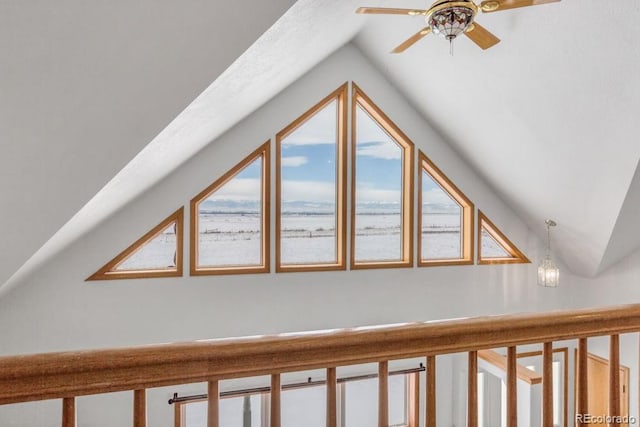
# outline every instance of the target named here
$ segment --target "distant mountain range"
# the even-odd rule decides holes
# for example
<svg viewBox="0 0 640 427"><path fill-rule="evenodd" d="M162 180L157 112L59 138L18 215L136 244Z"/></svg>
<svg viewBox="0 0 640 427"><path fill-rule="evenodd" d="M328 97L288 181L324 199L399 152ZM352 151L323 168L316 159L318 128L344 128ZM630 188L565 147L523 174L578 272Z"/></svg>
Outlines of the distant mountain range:
<svg viewBox="0 0 640 427"><path fill-rule="evenodd" d="M234 213L243 214L255 214L260 212L260 205L258 201L217 200L217 201L207 200L200 204L200 213L217 214L229 214ZM296 214L332 214L335 209L335 203L319 202L297 201L291 201L289 202L284 202L282 210L283 214L291 213ZM378 202L358 203L357 210L359 214L396 214L400 212L400 207L399 203ZM457 210L451 208L451 205L445 204L424 204L423 209L424 213L437 214L458 214Z"/></svg>

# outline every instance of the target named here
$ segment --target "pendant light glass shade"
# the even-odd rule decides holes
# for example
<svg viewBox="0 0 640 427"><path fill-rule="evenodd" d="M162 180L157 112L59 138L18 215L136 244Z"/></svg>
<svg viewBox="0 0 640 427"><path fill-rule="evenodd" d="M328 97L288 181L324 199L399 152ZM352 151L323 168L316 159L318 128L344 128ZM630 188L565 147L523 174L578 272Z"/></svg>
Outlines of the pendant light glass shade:
<svg viewBox="0 0 640 427"><path fill-rule="evenodd" d="M547 252L545 257L539 265L538 270L538 285L545 287L558 287L559 283L559 277L560 273L558 268L551 258L550 235L550 227L557 225L553 220L546 220L547 228Z"/></svg>

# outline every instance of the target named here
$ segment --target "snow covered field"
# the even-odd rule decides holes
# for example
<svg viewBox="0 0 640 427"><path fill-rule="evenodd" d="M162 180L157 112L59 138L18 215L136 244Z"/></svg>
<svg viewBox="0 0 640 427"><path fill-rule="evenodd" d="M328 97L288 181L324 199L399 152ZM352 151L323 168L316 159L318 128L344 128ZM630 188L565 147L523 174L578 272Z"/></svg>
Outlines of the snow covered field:
<svg viewBox="0 0 640 427"><path fill-rule="evenodd" d="M258 265L261 261L261 219L258 213L201 213L199 243L199 266L233 266ZM335 216L324 213L291 213L282 216L282 262L287 264L322 263L336 262ZM379 261L400 259L401 250L400 213L363 213L356 216L355 256L358 261ZM425 214L423 218L422 243L424 259L458 258L461 252L460 219L458 215L444 214ZM172 226L119 266L119 270L166 268L174 265L175 245L175 235Z"/></svg>

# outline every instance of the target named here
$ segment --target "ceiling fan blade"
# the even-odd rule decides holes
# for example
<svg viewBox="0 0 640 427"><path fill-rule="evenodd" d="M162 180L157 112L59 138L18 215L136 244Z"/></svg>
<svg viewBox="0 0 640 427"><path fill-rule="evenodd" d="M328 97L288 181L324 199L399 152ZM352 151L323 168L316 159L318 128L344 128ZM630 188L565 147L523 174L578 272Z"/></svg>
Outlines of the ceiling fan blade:
<svg viewBox="0 0 640 427"><path fill-rule="evenodd" d="M415 16L418 15L424 15L426 12L426 10L411 9L391 8L362 7L361 7L356 10L356 13L363 14L380 14L403 15Z"/></svg>
<svg viewBox="0 0 640 427"><path fill-rule="evenodd" d="M469 38L481 48L485 50L495 45L500 42L500 39L480 25L474 22L470 27L464 34Z"/></svg>
<svg viewBox="0 0 640 427"><path fill-rule="evenodd" d="M432 31L430 27L426 27L421 30L410 37L402 43L392 50L392 53L399 53L403 52Z"/></svg>
<svg viewBox="0 0 640 427"><path fill-rule="evenodd" d="M562 0L485 0L480 3L480 9L486 13L518 8L539 5L557 2Z"/></svg>

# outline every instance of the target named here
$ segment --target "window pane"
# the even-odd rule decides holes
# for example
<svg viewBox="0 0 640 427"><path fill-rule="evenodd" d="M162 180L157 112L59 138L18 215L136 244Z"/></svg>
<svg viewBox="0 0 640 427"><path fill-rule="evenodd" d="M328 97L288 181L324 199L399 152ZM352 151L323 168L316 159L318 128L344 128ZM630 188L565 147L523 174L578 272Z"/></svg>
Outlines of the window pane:
<svg viewBox="0 0 640 427"><path fill-rule="evenodd" d="M262 157L259 157L242 170L211 195L198 204L198 229L199 233L198 248L198 267L209 267L248 266L262 264L262 182Z"/></svg>
<svg viewBox="0 0 640 427"><path fill-rule="evenodd" d="M506 252L502 246L484 229L482 229L481 234L481 253L483 259L490 258L511 258L510 254Z"/></svg>
<svg viewBox="0 0 640 427"><path fill-rule="evenodd" d="M282 427L326 427L326 386L312 386L283 392L281 396L281 423Z"/></svg>
<svg viewBox="0 0 640 427"><path fill-rule="evenodd" d="M337 193L336 189L337 157L337 111L338 103L336 99L316 113L281 141L281 219L280 253L281 264L334 264L338 262L336 232L337 224L336 205Z"/></svg>
<svg viewBox="0 0 640 427"><path fill-rule="evenodd" d="M393 375L389 377L389 426L403 426L407 424L408 407L407 390L407 375Z"/></svg>
<svg viewBox="0 0 640 427"><path fill-rule="evenodd" d="M459 259L463 257L462 250L462 234L461 234L463 215L462 207L426 172L422 170L422 231L421 235L422 259Z"/></svg>
<svg viewBox="0 0 640 427"><path fill-rule="evenodd" d="M114 269L114 271L160 270L165 269L175 269L176 242L175 225L173 222L157 236L145 244Z"/></svg>
<svg viewBox="0 0 640 427"><path fill-rule="evenodd" d="M378 425L377 421L378 405L378 378L355 381L350 381L345 383L345 408L342 409L345 413L345 427L368 427ZM389 377L389 426L404 426L407 422L408 405L407 392L407 379L405 375L393 375Z"/></svg>
<svg viewBox="0 0 640 427"><path fill-rule="evenodd" d="M255 426L259 427L261 424L261 395L250 395L245 402L245 397L237 397L220 399L219 404L219 425L222 427L244 427L244 422L245 417L251 420L251 426ZM207 401L199 402L190 403L186 405L185 419L186 423L184 427L207 427Z"/></svg>
<svg viewBox="0 0 640 427"><path fill-rule="evenodd" d="M391 137L359 104L356 109L356 163L355 182L356 186L355 197L355 262L388 261L402 261L402 211L403 207L402 192L402 174L404 150Z"/></svg>
<svg viewBox="0 0 640 427"><path fill-rule="evenodd" d="M378 425L377 421L378 407L378 379L369 379L371 380L350 381L345 384L345 406L343 409L345 413L345 427L369 427Z"/></svg>

